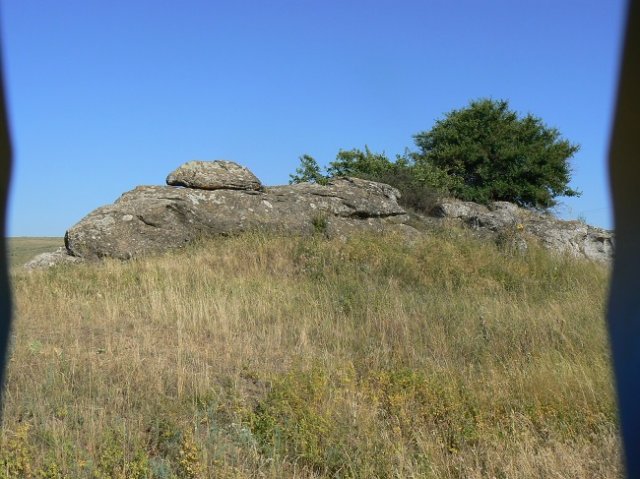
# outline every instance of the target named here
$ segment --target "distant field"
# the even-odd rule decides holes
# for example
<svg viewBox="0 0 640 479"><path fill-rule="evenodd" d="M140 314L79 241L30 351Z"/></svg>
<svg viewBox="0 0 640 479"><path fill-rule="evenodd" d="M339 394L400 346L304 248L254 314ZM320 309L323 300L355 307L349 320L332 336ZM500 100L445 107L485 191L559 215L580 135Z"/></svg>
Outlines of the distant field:
<svg viewBox="0 0 640 479"><path fill-rule="evenodd" d="M9 261L11 267L22 265L40 253L52 251L59 247L64 245L64 240L60 237L14 237L8 239Z"/></svg>

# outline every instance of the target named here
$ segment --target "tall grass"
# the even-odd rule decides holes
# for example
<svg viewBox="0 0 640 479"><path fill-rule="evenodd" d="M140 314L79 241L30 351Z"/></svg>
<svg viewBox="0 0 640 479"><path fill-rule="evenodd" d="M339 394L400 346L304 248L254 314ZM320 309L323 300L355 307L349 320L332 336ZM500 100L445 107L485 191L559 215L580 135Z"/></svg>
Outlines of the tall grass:
<svg viewBox="0 0 640 479"><path fill-rule="evenodd" d="M608 272L602 266L548 254L534 247L513 255L452 230L442 230L410 244L392 236L363 236L343 242L321 238L301 239L251 235L213 240L161 257L13 273L17 314L5 399L0 458L0 477L76 478L337 477L529 478L533 477L620 478L618 430L603 315Z"/></svg>

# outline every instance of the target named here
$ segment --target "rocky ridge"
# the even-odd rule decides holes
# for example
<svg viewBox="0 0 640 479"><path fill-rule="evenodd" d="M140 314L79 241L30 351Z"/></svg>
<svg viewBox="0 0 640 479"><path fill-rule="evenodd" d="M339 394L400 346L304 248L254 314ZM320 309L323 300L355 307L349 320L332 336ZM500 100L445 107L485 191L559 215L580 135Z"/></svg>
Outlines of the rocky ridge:
<svg viewBox="0 0 640 479"><path fill-rule="evenodd" d="M65 235L65 249L37 256L24 266L28 268L45 267L60 263L73 263L111 257L124 260L143 255L158 253L181 247L199 238L256 231L290 235L321 235L344 238L359 231L397 232L410 239L428 232L428 225L457 222L500 242L507 238L523 249L529 240L536 240L549 249L603 262L609 261L613 253L613 237L611 232L576 222L563 221L504 202L497 202L489 207L468 202L444 199L437 203L419 229L409 226L410 217L398 203L400 192L389 185L349 177L332 179L327 185L305 183L283 186L265 187L248 169L229 161L188 162L169 174L166 186L140 186L124 194L113 203L96 209L67 231Z"/></svg>
<svg viewBox="0 0 640 479"><path fill-rule="evenodd" d="M325 186L314 184L304 184L270 187L263 187L251 172L231 162L189 162L168 175L167 183L190 185L186 187L166 186L140 186L124 194L112 204L96 209L67 231L65 237L65 244L69 255L87 260L109 257L123 259L164 251L185 245L201 237L236 234L248 231L261 231L283 234L311 235L319 232L329 237L346 236L356 231L369 230L377 232L408 229L406 212L398 204L399 192L390 186L354 178L337 178Z"/></svg>
<svg viewBox="0 0 640 479"><path fill-rule="evenodd" d="M438 202L429 214L442 222L448 220L457 222L477 232L518 249L525 249L529 241L536 241L549 250L605 263L610 262L613 256L614 235L611 231L591 226L579 221L565 221L557 219L551 215L525 209L508 202L495 202L488 207L477 203L446 199Z"/></svg>

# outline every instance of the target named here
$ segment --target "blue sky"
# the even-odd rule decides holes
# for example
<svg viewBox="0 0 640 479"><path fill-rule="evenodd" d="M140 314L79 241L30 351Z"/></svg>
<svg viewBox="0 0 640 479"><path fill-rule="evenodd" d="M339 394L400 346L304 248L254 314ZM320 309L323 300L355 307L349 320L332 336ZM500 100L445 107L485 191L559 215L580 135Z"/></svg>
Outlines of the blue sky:
<svg viewBox="0 0 640 479"><path fill-rule="evenodd" d="M619 0L454 1L352 0L171 1L151 0L67 0L60 2L37 0L5 0L2 13L5 72L16 161L10 204L10 236L63 236L64 231L96 207L112 202L122 193L140 184L163 184L168 172L187 160L230 159L247 166L268 185L286 183L303 153L312 154L322 165L334 159L338 150L368 146L391 156L413 147L412 135L428 129L447 111L465 106L469 100L484 97L509 100L513 110L534 113L582 148L572 161L575 187L583 191L581 199L564 199L558 214L568 218L585 217L591 224L612 227L605 162L613 105L625 3Z"/></svg>

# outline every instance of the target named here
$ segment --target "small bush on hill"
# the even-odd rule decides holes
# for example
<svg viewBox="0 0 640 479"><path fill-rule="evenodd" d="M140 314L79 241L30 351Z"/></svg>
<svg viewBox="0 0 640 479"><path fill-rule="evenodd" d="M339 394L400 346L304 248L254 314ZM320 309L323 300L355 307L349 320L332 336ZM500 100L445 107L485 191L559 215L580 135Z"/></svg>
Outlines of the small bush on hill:
<svg viewBox="0 0 640 479"><path fill-rule="evenodd" d="M374 153L365 145L364 151L359 149L343 150L339 151L334 161L330 162L324 173L315 159L307 154L300 157L300 165L296 170L296 174L291 175L290 183L310 182L320 184L325 184L333 177L339 177L350 176L391 185L398 189L402 195L399 202L402 206L421 212L428 212L441 194L439 190L433 187L419 175L411 159L407 156L397 156L396 161L392 161L383 153Z"/></svg>
<svg viewBox="0 0 640 479"><path fill-rule="evenodd" d="M322 173L321 169L316 160L309 155L305 154L299 157L300 162L300 166L296 169L295 174L290 174L290 184L294 184L306 182L321 184L326 184L328 181L328 177Z"/></svg>
<svg viewBox="0 0 640 479"><path fill-rule="evenodd" d="M446 195L477 202L508 201L524 207L546 209L557 204L556 198L560 196L579 196L580 192L569 187L571 176L569 161L580 147L563 138L557 129L547 127L541 119L530 114L522 117L510 109L507 100L480 99L472 102L466 108L451 111L430 130L416 134L414 138L419 151L397 156L393 162L383 153L373 153L366 145L364 151L358 149L340 150L332 163L323 171L314 158L308 155L300 157L301 165L291 177L291 183L308 182L326 184L332 176L353 176L389 184L399 189L403 196L401 204L419 211L428 211L436 197Z"/></svg>

